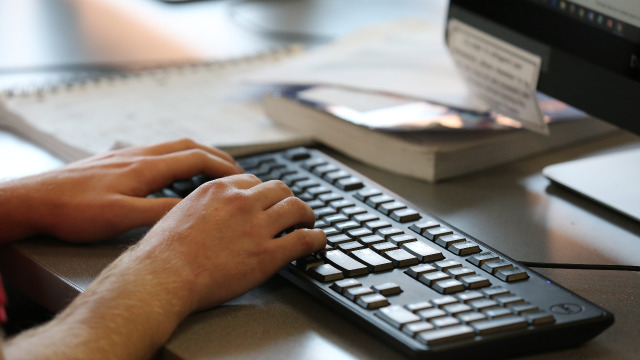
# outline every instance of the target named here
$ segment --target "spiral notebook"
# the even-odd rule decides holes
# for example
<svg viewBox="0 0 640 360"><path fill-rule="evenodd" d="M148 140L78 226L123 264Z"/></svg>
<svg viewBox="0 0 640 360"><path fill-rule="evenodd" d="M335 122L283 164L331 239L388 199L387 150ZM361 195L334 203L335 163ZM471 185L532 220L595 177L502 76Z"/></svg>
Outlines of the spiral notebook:
<svg viewBox="0 0 640 360"><path fill-rule="evenodd" d="M90 79L38 89L4 94L0 97L0 126L5 128L41 146L65 161L73 161L87 156L123 146L149 144L186 137L205 144L222 148L237 156L256 151L264 151L291 146L311 144L311 138L294 130L281 127L271 122L264 113L262 103L264 95L274 89L270 85L250 85L237 81L239 75L275 64L300 52L300 48L292 47L281 50L242 59L168 67L126 75Z"/></svg>

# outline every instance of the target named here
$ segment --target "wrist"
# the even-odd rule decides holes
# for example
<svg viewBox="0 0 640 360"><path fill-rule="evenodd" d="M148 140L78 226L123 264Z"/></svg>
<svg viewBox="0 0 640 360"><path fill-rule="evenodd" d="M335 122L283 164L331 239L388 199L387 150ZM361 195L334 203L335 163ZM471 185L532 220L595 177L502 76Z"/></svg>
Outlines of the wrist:
<svg viewBox="0 0 640 360"><path fill-rule="evenodd" d="M22 185L22 180L9 180L11 181L0 182L0 201L1 205L0 210L0 243L23 239L43 232L43 216L39 210L38 202L27 186Z"/></svg>

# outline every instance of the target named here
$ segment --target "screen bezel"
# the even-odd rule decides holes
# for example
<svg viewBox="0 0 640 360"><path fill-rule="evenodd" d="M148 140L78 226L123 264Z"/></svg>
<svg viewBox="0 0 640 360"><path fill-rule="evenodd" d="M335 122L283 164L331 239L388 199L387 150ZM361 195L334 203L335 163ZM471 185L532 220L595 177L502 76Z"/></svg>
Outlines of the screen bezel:
<svg viewBox="0 0 640 360"><path fill-rule="evenodd" d="M537 88L542 92L563 101L592 115L640 136L640 65L632 66L631 57L640 53L640 44L607 31L595 27L529 1L497 0L451 0L448 14L448 18L455 18L542 57L542 67Z"/></svg>

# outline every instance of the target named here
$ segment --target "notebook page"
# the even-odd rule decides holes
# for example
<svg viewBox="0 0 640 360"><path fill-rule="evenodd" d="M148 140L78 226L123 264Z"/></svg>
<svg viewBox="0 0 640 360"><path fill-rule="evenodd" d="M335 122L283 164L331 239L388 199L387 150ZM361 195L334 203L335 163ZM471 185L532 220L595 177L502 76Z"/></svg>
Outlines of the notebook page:
<svg viewBox="0 0 640 360"><path fill-rule="evenodd" d="M148 144L188 137L205 144L229 149L236 154L241 153L243 148L258 150L310 143L309 137L292 130L280 127L271 122L264 114L261 103L264 95L274 89L269 86L244 85L236 80L239 74L281 61L289 53L264 55L248 59L177 68L159 70L132 77L103 79L96 82L89 82L25 96L15 96L5 99L5 106L8 111L34 129L66 144L92 154L109 150L115 146ZM55 145L51 142L44 147Z"/></svg>

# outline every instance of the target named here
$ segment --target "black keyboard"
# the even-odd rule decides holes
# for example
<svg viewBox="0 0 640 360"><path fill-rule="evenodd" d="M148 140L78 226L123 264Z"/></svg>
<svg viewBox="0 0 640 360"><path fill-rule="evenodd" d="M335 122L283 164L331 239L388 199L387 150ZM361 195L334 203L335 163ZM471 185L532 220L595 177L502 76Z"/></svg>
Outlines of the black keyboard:
<svg viewBox="0 0 640 360"><path fill-rule="evenodd" d="M316 227L324 229L329 243L324 250L297 260L281 269L280 274L307 292L325 302L410 357L426 359L467 355L475 358L495 358L577 345L595 336L613 323L612 314L525 267L470 235L419 209L403 199L318 150L305 148L292 149L242 158L238 160L245 170L264 180L279 179L286 183L298 197L305 201L313 208L317 218Z"/></svg>

